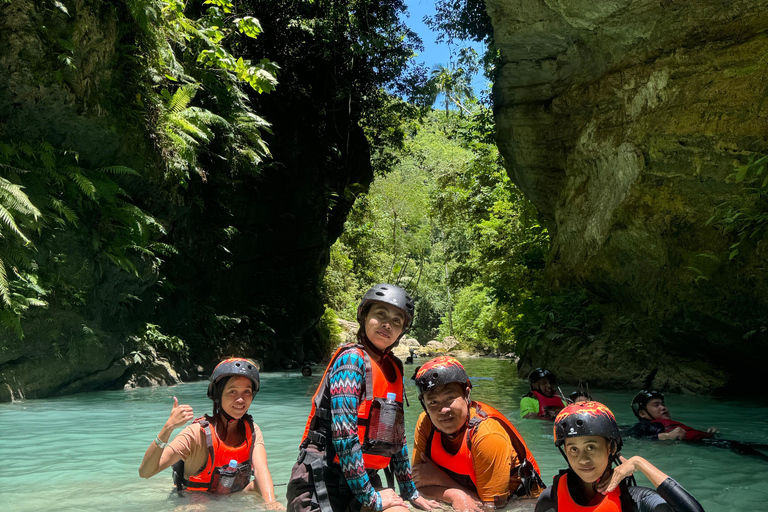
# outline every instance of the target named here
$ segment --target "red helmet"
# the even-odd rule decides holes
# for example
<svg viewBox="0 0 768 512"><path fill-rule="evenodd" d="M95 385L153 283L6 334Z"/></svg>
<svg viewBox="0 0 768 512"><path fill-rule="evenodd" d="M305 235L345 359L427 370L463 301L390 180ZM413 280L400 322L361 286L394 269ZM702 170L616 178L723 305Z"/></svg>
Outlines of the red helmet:
<svg viewBox="0 0 768 512"><path fill-rule="evenodd" d="M254 361L244 358L229 358L220 362L215 368L211 376L207 393L209 399L216 400L220 397L216 396L221 389L216 390L218 384L223 378L231 376L240 376L249 378L253 384L253 392L254 396L259 390L260 384L259 371Z"/></svg>
<svg viewBox="0 0 768 512"><path fill-rule="evenodd" d="M463 366L456 358L449 356L440 356L429 361L420 367L417 371L415 377L415 382L419 392L419 399L426 392L439 386L454 382L460 383L468 388L472 387L467 374Z"/></svg>
<svg viewBox="0 0 768 512"><path fill-rule="evenodd" d="M567 438L587 436L600 436L616 442L616 452L621 451L622 441L618 426L613 414L604 404L594 401L586 401L572 404L562 409L555 419L554 424L554 430L555 446L561 447Z"/></svg>

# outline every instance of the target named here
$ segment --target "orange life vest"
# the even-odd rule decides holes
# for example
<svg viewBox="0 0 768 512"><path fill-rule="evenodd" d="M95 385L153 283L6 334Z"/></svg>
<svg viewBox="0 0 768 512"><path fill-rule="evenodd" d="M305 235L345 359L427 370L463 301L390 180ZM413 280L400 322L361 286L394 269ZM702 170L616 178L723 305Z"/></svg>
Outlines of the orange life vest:
<svg viewBox="0 0 768 512"><path fill-rule="evenodd" d="M457 453L453 454L446 451L442 442L442 434L433 427L427 445L427 456L437 465L463 486L473 490L477 489L476 475L471 451L473 439L481 422L491 418L499 422L505 429L520 461L520 465L510 469L510 481L518 475L521 466L526 462L532 466L535 471L536 478L542 489L545 487L540 478L540 470L535 459L528 449L522 437L511 422L501 413L494 408L484 403L473 401L470 407L475 407L477 414L470 421L465 431L464 440L461 444Z"/></svg>
<svg viewBox="0 0 768 512"><path fill-rule="evenodd" d="M186 490L193 491L199 491L224 494L241 490L248 484L252 473L251 460L253 448L253 425L249 415L243 418L245 426L245 441L237 447L230 446L221 441L215 429L211 427L212 418L204 416L193 421L199 423L205 433L209 454L206 464L197 474L190 476L186 485ZM229 488L219 485L220 472L227 467L232 459L238 462L233 484Z"/></svg>
<svg viewBox="0 0 768 512"><path fill-rule="evenodd" d="M567 473L555 477L553 486L556 492L557 502L557 512L622 512L620 497L621 492L619 487L618 487L606 495L604 495L602 500L597 505L591 506L582 506L577 504L573 499L570 494L567 483Z"/></svg>
<svg viewBox="0 0 768 512"><path fill-rule="evenodd" d="M308 442L312 442L322 449L327 450L332 446L331 437L330 371L336 361L344 351L356 349L365 362L365 396L358 408L358 435L361 446L366 469L378 470L387 467L392 456L403 448L404 426L402 408L404 390L402 364L395 356L388 354L378 364L367 353L361 344L349 344L341 347L336 351L326 369L321 382L313 397L312 406L305 429L302 441L302 449ZM388 446L377 445L369 436L378 430L377 414L371 415L373 410L379 408L386 399L388 393L394 393L399 409L398 423L397 427L403 434L394 445ZM392 364L395 370L394 382L387 380L385 372L381 368L380 364ZM333 462L339 463L338 454L333 458Z"/></svg>

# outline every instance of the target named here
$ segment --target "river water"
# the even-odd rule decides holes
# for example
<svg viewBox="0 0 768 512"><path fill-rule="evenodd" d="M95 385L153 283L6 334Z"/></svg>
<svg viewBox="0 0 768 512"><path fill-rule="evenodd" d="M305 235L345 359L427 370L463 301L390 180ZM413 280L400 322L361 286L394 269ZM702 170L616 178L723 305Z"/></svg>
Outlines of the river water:
<svg viewBox="0 0 768 512"><path fill-rule="evenodd" d="M193 407L196 416L210 411L211 403L206 397L206 381L169 387L87 393L64 397L0 405L0 424L4 429L0 444L0 492L2 511L150 511L183 510L194 508L178 498L168 498L171 482L170 469L148 480L140 479L137 470L146 448L159 431L170 412L174 396ZM641 455L678 481L700 501L707 512L768 511L768 462L724 449L667 442L637 441L625 440L624 456ZM256 395L250 411L264 434L271 473L276 484L285 484L297 455L312 396L323 369L316 366L314 376L306 379L295 372L262 373L261 391ZM566 464L553 444L552 425L534 420L520 420L518 410L520 397L527 391L527 382L518 379L513 362L493 359L468 359L463 361L473 382L473 398L491 404L512 419L538 461L547 483ZM723 438L768 444L768 401L714 399L684 395L667 395L667 404L674 418L695 427L717 426ZM629 405L633 392L591 389L592 395L612 409L621 425L635 423ZM250 508L256 503L252 496L233 496L205 504L205 510L219 511ZM407 380L406 390L412 403L406 411L406 426L410 448L416 419L421 410L413 381ZM275 487L281 502L285 503L285 485ZM639 472L638 484L649 485ZM416 366L405 366L408 378Z"/></svg>

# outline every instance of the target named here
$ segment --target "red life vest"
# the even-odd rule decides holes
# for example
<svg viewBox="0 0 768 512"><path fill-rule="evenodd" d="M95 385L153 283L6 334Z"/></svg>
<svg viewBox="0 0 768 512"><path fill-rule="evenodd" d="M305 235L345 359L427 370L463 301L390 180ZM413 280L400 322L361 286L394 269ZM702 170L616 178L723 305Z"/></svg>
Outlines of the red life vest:
<svg viewBox="0 0 768 512"><path fill-rule="evenodd" d="M713 434L695 429L679 422L669 419L659 418L652 421L661 424L664 428L664 432L668 433L678 427L684 428L686 434L685 441L697 441L703 439L714 437Z"/></svg>
<svg viewBox="0 0 768 512"><path fill-rule="evenodd" d="M612 491L603 497L601 501L597 504L592 506L581 506L574 501L570 494L567 483L567 473L555 477L553 487L556 494L556 512L622 512L620 497L621 493L619 486Z"/></svg>
<svg viewBox="0 0 768 512"><path fill-rule="evenodd" d="M199 423L205 434L209 453L206 465L197 473L189 478L185 490L225 494L242 490L248 483L252 474L251 461L253 446L253 424L249 417L243 420L245 427L245 439L243 443L235 447L230 446L221 441L215 430L211 425L212 418L204 416L193 421ZM233 485L228 488L219 485L220 471L227 467L232 459L236 460L238 464Z"/></svg>
<svg viewBox="0 0 768 512"><path fill-rule="evenodd" d="M330 422L331 418L330 403L330 371L338 357L346 350L356 350L365 362L365 396L358 408L358 435L362 450L366 469L382 469L388 466L391 456L400 451L403 445L404 427L402 407L404 390L402 365L396 357L388 353L380 362L373 361L361 345L349 344L339 348L332 358L326 369L321 382L313 398L311 411L306 425L302 442L302 448L309 442L313 442L326 450L331 442ZM375 434L378 430L377 418L379 414L371 415L372 410L385 401L388 393L394 393L399 409L396 430L403 432L396 444L387 446L377 445L370 438L371 433ZM394 381L389 381L381 367L382 364L391 364L394 368ZM333 460L338 463L339 459L337 454Z"/></svg>
<svg viewBox="0 0 768 512"><path fill-rule="evenodd" d="M548 417L545 408L548 407L552 407L559 410L565 407L565 405L560 397L554 395L551 397L547 397L538 391L532 390L531 392L538 401L539 403L539 409L538 416L543 418ZM554 418L554 415L551 417Z"/></svg>
<svg viewBox="0 0 768 512"><path fill-rule="evenodd" d="M535 459L528 449L521 435L506 417L496 409L484 403L473 401L470 406L476 408L476 416L471 419L464 433L464 441L460 445L458 452L453 455L443 448L442 435L433 425L427 445L426 455L438 466L445 471L455 480L462 485L472 490L477 490L476 475L472 455L472 442L482 421L492 418L500 423L505 429L522 465L523 461L527 461L532 465L538 479L540 479L540 470ZM521 466L517 466L510 469L510 482L517 476Z"/></svg>

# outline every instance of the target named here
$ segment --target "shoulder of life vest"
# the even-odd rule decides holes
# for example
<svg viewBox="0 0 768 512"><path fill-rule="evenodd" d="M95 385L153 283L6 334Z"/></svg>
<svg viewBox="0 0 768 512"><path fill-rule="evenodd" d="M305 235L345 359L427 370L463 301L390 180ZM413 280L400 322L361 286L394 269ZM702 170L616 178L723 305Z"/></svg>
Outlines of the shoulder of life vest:
<svg viewBox="0 0 768 512"><path fill-rule="evenodd" d="M513 424L499 411L487 404L480 402L472 402L476 408L477 414L470 422L471 435L466 438L471 447L471 442L481 422L490 418L496 420L503 426L507 433L514 449L518 456L521 464L526 459L533 467L539 480L541 472L536 460L528 448L522 436ZM511 474L516 474L520 466L511 468Z"/></svg>
<svg viewBox="0 0 768 512"><path fill-rule="evenodd" d="M554 478L552 499L556 506L556 512L622 512L621 499L621 485L606 495L598 504L593 506L583 506L576 503L571 496L567 483L568 473L562 473Z"/></svg>
<svg viewBox="0 0 768 512"><path fill-rule="evenodd" d="M364 397L358 408L358 435L361 447L364 447L367 430L373 426L368 424L372 405L375 400L382 400L390 393L395 393L396 400L399 404L403 403L404 392L402 363L395 357L390 355L386 359L392 359L395 367L395 378L393 382L388 381L378 363L372 360L361 344L348 344L340 347L334 354L313 397L312 406L305 429L301 447L305 448L308 442L312 442L323 450L331 450L331 440L330 423L331 419L330 398L330 371L336 361L345 350L355 349L364 360L365 372ZM375 455L369 453L363 448L363 456L366 469L384 469L389 463L391 456ZM334 456L333 460L338 463L338 456ZM401 444L397 450L401 449Z"/></svg>
<svg viewBox="0 0 768 512"><path fill-rule="evenodd" d="M185 489L191 491L198 491L216 493L224 493L237 492L246 486L252 473L251 463L254 444L254 438L255 432L253 420L250 415L245 415L245 441L237 447L232 447L222 442L213 427L213 419L207 415L194 420L194 424L199 422L205 435L208 452L208 457L204 467L189 478ZM228 466L232 459L236 460L238 464L235 477L235 484L230 488L219 488L218 483L218 476L221 469Z"/></svg>

